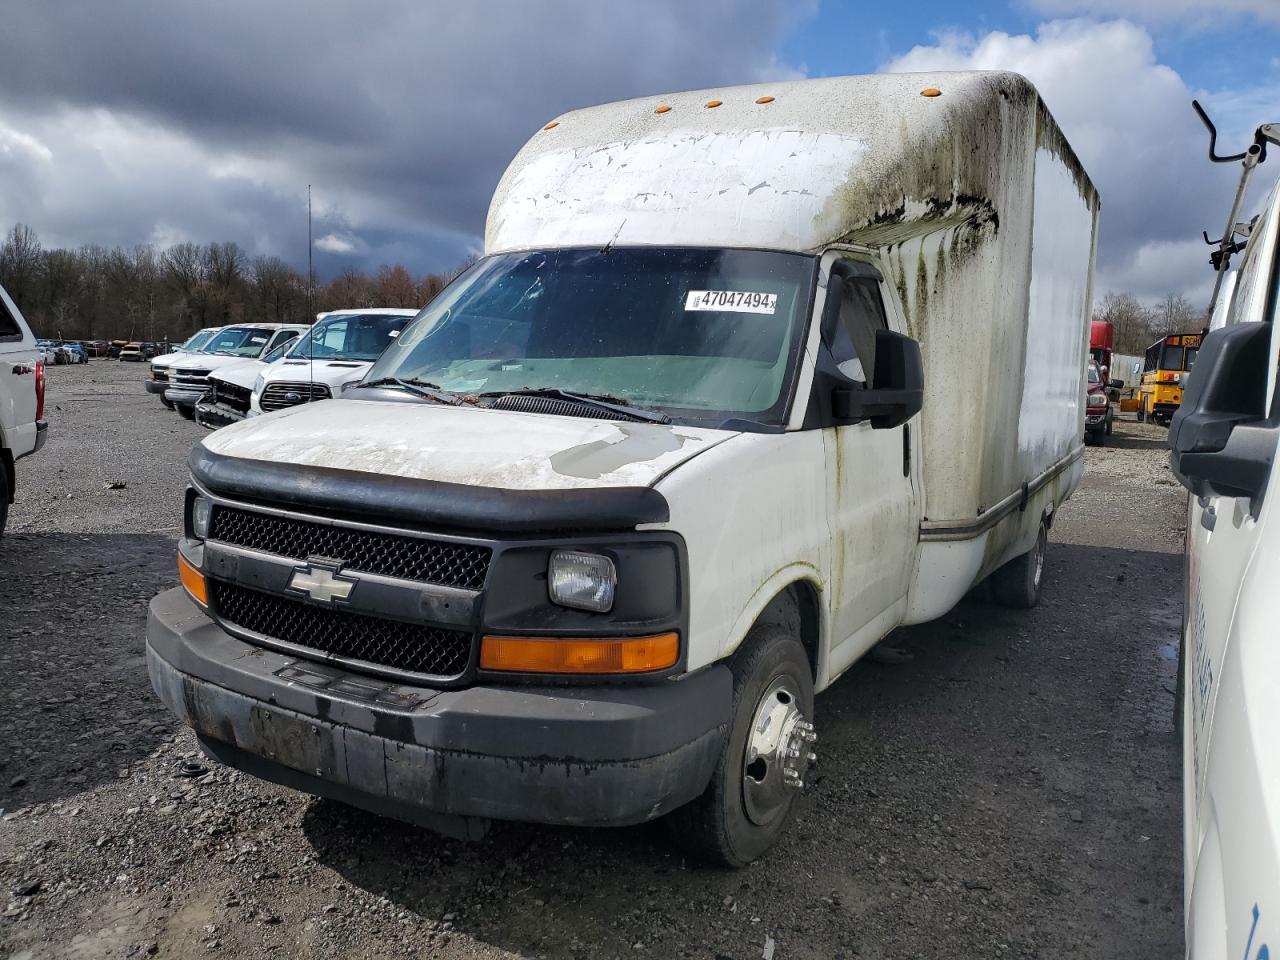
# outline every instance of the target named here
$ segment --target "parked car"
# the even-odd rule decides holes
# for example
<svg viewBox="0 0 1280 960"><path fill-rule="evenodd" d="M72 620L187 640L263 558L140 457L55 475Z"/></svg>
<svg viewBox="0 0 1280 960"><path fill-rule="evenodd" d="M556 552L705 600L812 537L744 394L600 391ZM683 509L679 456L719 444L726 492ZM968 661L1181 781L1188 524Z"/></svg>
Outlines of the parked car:
<svg viewBox="0 0 1280 960"><path fill-rule="evenodd" d="M84 347L79 342L73 341L67 341L60 345L62 350L70 357L69 362L76 364L88 363L88 354Z"/></svg>
<svg viewBox="0 0 1280 960"><path fill-rule="evenodd" d="M106 358L109 346L109 342L104 340L89 340L87 341L82 341L82 344L91 358Z"/></svg>
<svg viewBox="0 0 1280 960"><path fill-rule="evenodd" d="M122 350L129 345L129 341L119 340L113 340L108 343L107 357L113 359L118 359Z"/></svg>
<svg viewBox="0 0 1280 960"><path fill-rule="evenodd" d="M142 342L129 342L118 352L118 360L125 361L139 362L145 359Z"/></svg>
<svg viewBox="0 0 1280 960"><path fill-rule="evenodd" d="M211 338L199 354L191 355L170 367L170 384L163 395L184 418L194 419L196 405L207 391L209 374L225 364L246 359L257 359L282 344L293 340L311 328L307 324L246 323L224 327Z"/></svg>
<svg viewBox="0 0 1280 960"><path fill-rule="evenodd" d="M41 363L47 366L56 364L56 351L55 346L51 340L43 339L36 339L34 342L34 347Z"/></svg>
<svg viewBox="0 0 1280 960"><path fill-rule="evenodd" d="M958 72L825 78L675 94L573 111L540 129L511 162L490 203L483 257L421 311L349 394L213 431L193 448L178 566L182 585L151 603L145 653L153 687L213 757L253 775L459 835L476 836L489 818L592 825L631 824L666 816L675 841L704 860L739 867L764 853L785 829L814 758L814 698L897 626L939 618L986 577L998 601L1025 609L1040 599L1050 525L1082 477L1085 353L1099 196L1034 87L1014 73ZM982 403L960 403L980 383Z"/></svg>
<svg viewBox="0 0 1280 960"><path fill-rule="evenodd" d="M1249 236L1237 268L1225 274L1207 334L1190 343L1183 337L1147 367L1180 374L1180 388L1169 421L1170 464L1176 478L1190 491L1186 532L1186 582L1179 659L1177 708L1183 749L1185 955L1191 960L1230 957L1264 958L1280 939L1280 759L1274 745L1280 724L1280 664L1275 627L1280 615L1280 385L1280 323L1276 323L1277 245L1280 241L1280 186L1275 186ZM1254 140L1266 147L1263 127Z"/></svg>
<svg viewBox="0 0 1280 960"><path fill-rule="evenodd" d="M145 385L147 393L159 395L162 404L169 409L174 409L173 403L163 396L170 385L170 368L176 363L184 360L192 354L200 353L222 327L212 327L199 330L178 347L175 351L157 356L153 358Z"/></svg>
<svg viewBox="0 0 1280 960"><path fill-rule="evenodd" d="M196 405L195 412L196 422L207 429L217 429L248 417L254 382L266 371L285 357L288 351L296 347L302 338L296 338L278 345L260 359L246 359L221 365L209 374L207 391Z"/></svg>
<svg viewBox="0 0 1280 960"><path fill-rule="evenodd" d="M1096 361L1090 360L1087 365L1086 384L1085 441L1098 445L1105 444L1105 437L1112 435L1113 423L1113 411L1107 386L1104 382L1100 367Z"/></svg>
<svg viewBox="0 0 1280 960"><path fill-rule="evenodd" d="M29 328L16 305L0 286L0 537L6 527L9 506L13 502L17 479L16 462L39 450L47 440L48 432L44 409L45 393L44 361Z"/></svg>
<svg viewBox="0 0 1280 960"><path fill-rule="evenodd" d="M352 385L360 381L372 365L419 311L389 307L332 311L320 314L309 334L299 339L282 362L261 373L253 384L248 415L252 416L338 395L344 384Z"/></svg>

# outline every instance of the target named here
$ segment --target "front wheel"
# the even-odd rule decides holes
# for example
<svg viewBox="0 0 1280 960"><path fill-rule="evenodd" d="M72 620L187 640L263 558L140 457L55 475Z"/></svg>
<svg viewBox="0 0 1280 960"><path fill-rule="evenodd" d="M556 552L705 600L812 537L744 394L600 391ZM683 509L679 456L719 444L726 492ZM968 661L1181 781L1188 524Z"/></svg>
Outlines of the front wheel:
<svg viewBox="0 0 1280 960"><path fill-rule="evenodd" d="M1031 550L1009 561L992 575L993 592L997 602L1005 606L1026 609L1036 606L1040 598L1045 557L1047 549L1047 528L1042 520L1035 543Z"/></svg>
<svg viewBox="0 0 1280 960"><path fill-rule="evenodd" d="M175 408L182 417L188 420L195 420L195 407L183 404L175 404Z"/></svg>
<svg viewBox="0 0 1280 960"><path fill-rule="evenodd" d="M1137 411L1137 421L1141 423L1145 421L1145 407L1140 405Z"/></svg>
<svg viewBox="0 0 1280 960"><path fill-rule="evenodd" d="M1108 415L1105 422L1105 436L1111 436L1113 432L1113 420L1112 416Z"/></svg>
<svg viewBox="0 0 1280 960"><path fill-rule="evenodd" d="M753 631L733 659L734 688L731 726L709 786L700 797L669 815L667 824L675 842L690 854L712 865L741 868L757 858L773 845L789 820L809 765L816 757L810 750L816 738L813 728L813 672L803 646L787 630L770 625Z"/></svg>
<svg viewBox="0 0 1280 960"><path fill-rule="evenodd" d="M176 409L174 403L166 398L162 395L160 399L163 406L170 410Z"/></svg>

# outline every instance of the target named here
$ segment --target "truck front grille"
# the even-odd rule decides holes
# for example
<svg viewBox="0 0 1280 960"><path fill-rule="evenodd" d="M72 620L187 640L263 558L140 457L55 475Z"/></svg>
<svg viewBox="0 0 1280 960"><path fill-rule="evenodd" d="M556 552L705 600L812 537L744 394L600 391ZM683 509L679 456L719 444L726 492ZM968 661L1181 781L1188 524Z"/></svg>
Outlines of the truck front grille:
<svg viewBox="0 0 1280 960"><path fill-rule="evenodd" d="M320 383L294 382L273 382L265 386L260 402L263 411L268 412L285 408L316 400L328 399L331 395L328 386Z"/></svg>
<svg viewBox="0 0 1280 960"><path fill-rule="evenodd" d="M247 413L250 407L251 389L219 380L212 380L213 402L223 404L242 413Z"/></svg>
<svg viewBox="0 0 1280 960"><path fill-rule="evenodd" d="M487 547L345 527L219 505L213 509L209 539L237 546L299 560L320 556L341 562L348 569L416 581L474 590L482 589L488 572L492 551Z"/></svg>
<svg viewBox="0 0 1280 960"><path fill-rule="evenodd" d="M316 605L219 581L211 581L214 613L229 626L321 655L318 659L337 658L446 680L461 676L468 668L474 636L469 633L379 618Z"/></svg>

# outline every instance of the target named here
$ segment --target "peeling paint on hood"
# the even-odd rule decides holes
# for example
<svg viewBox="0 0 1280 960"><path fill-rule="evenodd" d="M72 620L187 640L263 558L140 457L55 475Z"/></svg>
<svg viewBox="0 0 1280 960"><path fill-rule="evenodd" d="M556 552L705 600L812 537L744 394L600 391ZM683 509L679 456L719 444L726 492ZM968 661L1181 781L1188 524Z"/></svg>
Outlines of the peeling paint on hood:
<svg viewBox="0 0 1280 960"><path fill-rule="evenodd" d="M217 454L276 463L293 463L496 488L529 490L651 485L673 468L732 436L733 432L693 427L620 422L443 405L329 399L230 425L204 438L203 445Z"/></svg>

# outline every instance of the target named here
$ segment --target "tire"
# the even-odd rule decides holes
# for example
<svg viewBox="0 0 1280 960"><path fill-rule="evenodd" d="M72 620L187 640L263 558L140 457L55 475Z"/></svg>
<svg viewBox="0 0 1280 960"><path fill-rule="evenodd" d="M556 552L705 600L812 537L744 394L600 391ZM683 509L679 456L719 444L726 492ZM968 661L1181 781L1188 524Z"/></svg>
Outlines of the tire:
<svg viewBox="0 0 1280 960"><path fill-rule="evenodd" d="M163 406L168 409L171 410L175 409L173 402L161 395L160 399Z"/></svg>
<svg viewBox="0 0 1280 960"><path fill-rule="evenodd" d="M809 720L813 715L813 671L802 644L784 628L770 625L753 630L730 664L734 677L731 727L710 783L704 794L667 816L667 826L676 845L701 862L724 867L743 867L767 851L776 841L790 819L798 790L782 774L787 762L781 751L747 762L751 728L782 730L781 747L798 746L803 757L813 736ZM755 724L756 717L767 708L774 712L769 724ZM796 729L793 714L809 727ZM807 768L808 761L790 761Z"/></svg>
<svg viewBox="0 0 1280 960"><path fill-rule="evenodd" d="M195 417L195 411L194 406L190 406L182 404L175 404L174 406L178 413L185 419L194 421Z"/></svg>
<svg viewBox="0 0 1280 960"><path fill-rule="evenodd" d="M1113 432L1113 420L1112 416L1108 415L1105 422L1105 436L1111 436Z"/></svg>
<svg viewBox="0 0 1280 960"><path fill-rule="evenodd" d="M1140 405L1137 411L1137 420L1139 423L1144 422L1145 418L1145 409L1143 405Z"/></svg>
<svg viewBox="0 0 1280 960"><path fill-rule="evenodd" d="M0 538L3 537L9 509L9 501L11 490L8 468L4 462L0 459Z"/></svg>
<svg viewBox="0 0 1280 960"><path fill-rule="evenodd" d="M1040 599L1045 555L1047 551L1047 528L1042 520L1033 549L1008 562L992 575L992 587L996 601L1002 605L1022 609L1034 608Z"/></svg>

